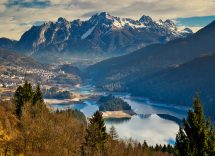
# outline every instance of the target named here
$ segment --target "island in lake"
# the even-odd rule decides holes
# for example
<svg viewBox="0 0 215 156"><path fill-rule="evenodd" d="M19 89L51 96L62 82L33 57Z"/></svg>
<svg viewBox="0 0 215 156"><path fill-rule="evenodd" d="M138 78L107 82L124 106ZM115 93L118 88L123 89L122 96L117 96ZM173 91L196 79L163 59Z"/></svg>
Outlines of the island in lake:
<svg viewBox="0 0 215 156"><path fill-rule="evenodd" d="M132 110L130 105L126 102L121 99L121 98L113 96L112 94L111 94L107 96L103 96L98 100L99 110L103 113L103 117L106 118L131 118L132 115L135 115L135 112Z"/></svg>
<svg viewBox="0 0 215 156"><path fill-rule="evenodd" d="M71 94L69 91L62 91L60 90L56 87L51 87L50 89L46 89L44 92L44 98L51 99L60 99L58 100L66 99L70 99L72 95Z"/></svg>

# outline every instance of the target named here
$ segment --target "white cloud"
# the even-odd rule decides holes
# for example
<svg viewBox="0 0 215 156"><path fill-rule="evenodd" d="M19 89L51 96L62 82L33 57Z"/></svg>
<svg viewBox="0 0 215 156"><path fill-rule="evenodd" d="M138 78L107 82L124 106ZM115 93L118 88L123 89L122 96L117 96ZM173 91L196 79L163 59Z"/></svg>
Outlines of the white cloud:
<svg viewBox="0 0 215 156"><path fill-rule="evenodd" d="M43 21L56 20L59 16L64 17L71 20L78 18L89 18L85 15L91 15L91 13L102 11L106 11L115 16L129 17L139 19L143 14L148 15L155 19L165 19L169 18L173 19L179 17L203 16L208 15L213 15L215 8L215 4L213 0L170 0L172 1L166 0L108 0L96 0L92 1L86 0L48 0L50 1L49 5L45 6L44 8L34 7L27 7L16 5L5 8L5 4L8 0L1 0L0 5L0 19L1 23L0 28L1 29L0 36L6 36L4 37L14 38L18 39L25 30L31 26L31 24L37 21ZM15 18L12 22L7 20L11 18ZM26 0L23 2L30 2L35 0ZM20 23L27 23L27 25L20 25ZM15 31L9 31L12 27ZM40 0L41 2L45 2L45 0Z"/></svg>
<svg viewBox="0 0 215 156"><path fill-rule="evenodd" d="M201 27L188 27L194 32L196 32L200 30L201 29L203 28Z"/></svg>
<svg viewBox="0 0 215 156"><path fill-rule="evenodd" d="M0 13L4 11L5 10L5 6L0 4Z"/></svg>
<svg viewBox="0 0 215 156"><path fill-rule="evenodd" d="M6 0L1 0L0 3L0 13L4 12L6 8L4 4L8 1Z"/></svg>
<svg viewBox="0 0 215 156"><path fill-rule="evenodd" d="M193 27L189 27L194 33L200 30L201 29L203 28L201 27L191 26ZM181 30L182 30L186 28L186 26L180 26L178 27L180 31Z"/></svg>

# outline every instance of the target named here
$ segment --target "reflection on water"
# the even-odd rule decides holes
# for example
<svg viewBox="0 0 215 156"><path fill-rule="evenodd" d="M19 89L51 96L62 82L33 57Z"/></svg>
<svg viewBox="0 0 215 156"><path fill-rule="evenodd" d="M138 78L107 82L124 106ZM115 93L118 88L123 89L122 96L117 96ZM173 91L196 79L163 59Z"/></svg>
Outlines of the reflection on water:
<svg viewBox="0 0 215 156"><path fill-rule="evenodd" d="M139 98L135 98L131 97L133 98L123 98L124 100L125 101L130 104L133 110L138 114L168 114L176 117L180 119L184 118L185 117L187 113L187 109L182 107L169 106L164 104L159 104L155 103L147 102L143 99L143 100Z"/></svg>
<svg viewBox="0 0 215 156"><path fill-rule="evenodd" d="M112 125L116 124L120 124L124 123L129 122L130 118L107 118L109 119L105 119L105 123L108 124Z"/></svg>
<svg viewBox="0 0 215 156"><path fill-rule="evenodd" d="M95 101L91 100L86 100L85 103L86 104L84 108L79 110L82 111L85 115L85 116L89 117L93 115L93 113L97 112L95 111L99 109L98 106Z"/></svg>
<svg viewBox="0 0 215 156"><path fill-rule="evenodd" d="M154 114L149 117L150 118L145 118L143 119L138 116L134 116L129 120L119 123L121 124L115 123L106 122L107 129L111 129L110 128L113 124L120 137L121 138L125 139L129 139L131 137L136 140L142 142L146 140L148 144L152 145L159 144L168 144L166 143L174 144L175 137L178 131L179 127L175 122L167 120L161 118L155 114Z"/></svg>
<svg viewBox="0 0 215 156"><path fill-rule="evenodd" d="M182 125L182 121L184 121L174 116L167 114L157 114L159 117L164 119L176 122L178 125Z"/></svg>
<svg viewBox="0 0 215 156"><path fill-rule="evenodd" d="M179 123L181 119L185 117L187 113L187 109L185 108L150 102L147 98L137 98L131 97L126 93L113 93L114 95L122 98L131 105L132 109L139 115L132 116L132 119L106 119L105 122L108 130L112 125L114 125L120 137L129 139L131 137L141 142L146 140L148 144L152 145L159 144L175 144L175 137L178 131L179 127L178 123ZM51 105L55 108L62 109L69 108L73 109L77 109L81 111L89 118L97 109L98 111L98 106L94 100L89 99L84 101L77 104L59 104ZM74 92L78 92L82 94L96 93L92 86L88 85L88 86L83 87L73 90ZM104 94L103 92L99 94Z"/></svg>
<svg viewBox="0 0 215 156"><path fill-rule="evenodd" d="M98 106L95 101L91 100L84 100L86 101L74 104L73 103L69 104L68 103L66 104L52 104L51 106L55 109L61 110L70 109L75 109L79 110L84 113L86 117L89 117L93 115L93 112L94 114L97 109L98 111Z"/></svg>

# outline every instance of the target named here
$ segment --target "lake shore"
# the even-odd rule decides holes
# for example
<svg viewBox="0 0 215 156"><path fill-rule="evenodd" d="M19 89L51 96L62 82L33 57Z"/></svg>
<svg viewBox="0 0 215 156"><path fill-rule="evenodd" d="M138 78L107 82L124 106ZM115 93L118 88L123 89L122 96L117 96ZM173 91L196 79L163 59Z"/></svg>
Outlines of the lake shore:
<svg viewBox="0 0 215 156"><path fill-rule="evenodd" d="M44 99L44 102L50 105L55 104L65 104L63 105L68 104L75 104L83 101L84 100L91 98L96 98L90 95L84 95L77 93L72 93L71 97L72 96L70 99Z"/></svg>
<svg viewBox="0 0 215 156"><path fill-rule="evenodd" d="M133 112L129 111L104 111L106 112L102 112L103 119L104 118L131 118L132 116L133 114L134 116L134 112L132 111Z"/></svg>
<svg viewBox="0 0 215 156"><path fill-rule="evenodd" d="M77 98L73 98L75 99L61 99L63 100L59 99L44 99L44 102L50 105L55 104L69 104L73 103L78 102L81 100Z"/></svg>

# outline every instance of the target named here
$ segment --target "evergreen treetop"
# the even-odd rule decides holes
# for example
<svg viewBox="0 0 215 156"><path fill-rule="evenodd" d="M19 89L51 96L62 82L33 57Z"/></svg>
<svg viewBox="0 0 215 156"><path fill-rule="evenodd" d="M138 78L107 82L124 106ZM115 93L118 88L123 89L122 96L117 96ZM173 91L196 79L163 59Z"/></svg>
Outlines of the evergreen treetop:
<svg viewBox="0 0 215 156"><path fill-rule="evenodd" d="M86 131L85 141L83 146L82 149L82 154L84 155L88 155L92 156L97 155L104 155L105 149L105 144L107 140L107 136L106 129L103 117L102 118L102 114L100 111L96 111L90 119L89 117L89 122Z"/></svg>
<svg viewBox="0 0 215 156"><path fill-rule="evenodd" d="M179 154L179 155L184 156L211 156L215 155L215 133L213 125L208 121L205 118L200 98L199 94L197 94L194 99L193 102L193 110L189 110L187 119L183 121L184 125L183 129L182 127L181 127L176 137L176 147L178 148Z"/></svg>
<svg viewBox="0 0 215 156"><path fill-rule="evenodd" d="M112 125L109 131L109 133L110 137L114 140L117 140L118 139L118 135L116 130L114 126Z"/></svg>
<svg viewBox="0 0 215 156"><path fill-rule="evenodd" d="M32 103L34 105L38 102L42 102L43 103L44 102L43 97L43 95L41 91L40 86L41 85L37 84L36 89L33 96Z"/></svg>
<svg viewBox="0 0 215 156"><path fill-rule="evenodd" d="M33 89L31 83L30 83L27 81L26 80L23 86L19 86L15 92L14 97L14 99L16 107L16 114L18 118L20 118L22 114L22 109L25 103L29 102L30 103L34 105L37 103L45 102L43 100L42 92L41 92L39 84L36 87L35 92Z"/></svg>

